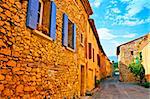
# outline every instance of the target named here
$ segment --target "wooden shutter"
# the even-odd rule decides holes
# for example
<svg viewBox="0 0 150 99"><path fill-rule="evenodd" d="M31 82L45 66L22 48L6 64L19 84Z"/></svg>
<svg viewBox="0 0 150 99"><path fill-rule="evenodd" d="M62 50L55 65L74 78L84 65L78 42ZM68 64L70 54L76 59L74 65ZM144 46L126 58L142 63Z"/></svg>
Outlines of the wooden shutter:
<svg viewBox="0 0 150 99"><path fill-rule="evenodd" d="M72 40L73 38L72 42L73 40L73 49L76 50L76 26L77 25L73 24L73 35Z"/></svg>
<svg viewBox="0 0 150 99"><path fill-rule="evenodd" d="M90 43L88 43L89 47L89 59L93 58L92 57L92 44Z"/></svg>
<svg viewBox="0 0 150 99"><path fill-rule="evenodd" d="M63 26L62 39L62 44L67 47L68 45L68 16L65 14L63 14Z"/></svg>
<svg viewBox="0 0 150 99"><path fill-rule="evenodd" d="M93 63L95 60L94 51L94 47L93 50Z"/></svg>
<svg viewBox="0 0 150 99"><path fill-rule="evenodd" d="M27 17L26 25L31 28L34 29L38 28L37 27L38 15L39 1L40 0L28 0L28 4Z"/></svg>
<svg viewBox="0 0 150 99"><path fill-rule="evenodd" d="M56 38L56 5L52 0L51 2L51 6L50 10L51 8L50 17L50 26L49 33L50 31L50 36L54 41Z"/></svg>
<svg viewBox="0 0 150 99"><path fill-rule="evenodd" d="M97 64L100 68L100 57L98 53L97 56Z"/></svg>

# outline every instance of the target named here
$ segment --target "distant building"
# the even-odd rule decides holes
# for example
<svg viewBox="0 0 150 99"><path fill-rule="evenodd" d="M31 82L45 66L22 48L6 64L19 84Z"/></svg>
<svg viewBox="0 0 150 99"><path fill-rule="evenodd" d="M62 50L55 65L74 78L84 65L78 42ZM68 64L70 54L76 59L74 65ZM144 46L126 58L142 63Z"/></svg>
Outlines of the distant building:
<svg viewBox="0 0 150 99"><path fill-rule="evenodd" d="M135 78L128 68L129 65L133 59L134 58L136 58L140 53L141 57L142 63L145 69L145 73L147 81L150 81L150 33L146 35L131 41L121 45L117 47L117 52L119 65L118 65L120 73L120 80L126 82L133 82L137 81L137 78Z"/></svg>

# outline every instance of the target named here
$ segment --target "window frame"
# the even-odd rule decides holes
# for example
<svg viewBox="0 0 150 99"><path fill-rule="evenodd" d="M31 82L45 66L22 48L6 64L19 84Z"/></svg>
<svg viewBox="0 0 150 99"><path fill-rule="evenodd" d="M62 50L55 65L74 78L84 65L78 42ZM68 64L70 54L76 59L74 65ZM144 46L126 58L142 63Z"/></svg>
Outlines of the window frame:
<svg viewBox="0 0 150 99"><path fill-rule="evenodd" d="M63 20L62 35L62 45L67 49L73 52L77 51L76 50L76 34L77 30L76 25L69 17L68 19L68 15L65 13L63 13ZM72 24L71 29L72 33L71 31L72 35L72 37L70 38L72 38L71 42L72 40L71 44L73 45L71 47L67 45L69 45L69 22L71 22L71 26Z"/></svg>
<svg viewBox="0 0 150 99"><path fill-rule="evenodd" d="M68 38L68 43L67 47L73 49L73 35L74 37L73 32L73 27L74 23L68 18L68 37L67 40ZM70 34L69 29L70 29L69 25L72 25L71 26L71 37L72 35L71 40L71 46L69 42L70 39L69 36L70 38L69 34L70 36L69 32ZM69 24L69 23L70 23L71 24Z"/></svg>
<svg viewBox="0 0 150 99"><path fill-rule="evenodd" d="M41 3L40 13L40 17L37 18L39 18L39 22L37 22L38 27L39 26L42 25L43 13L44 8L44 4L43 0L39 0L39 3Z"/></svg>
<svg viewBox="0 0 150 99"><path fill-rule="evenodd" d="M50 2L50 6L49 4L50 9L47 10L48 11L50 11L49 15L50 13L50 17L51 17L51 15L52 11L51 13L52 9L51 11L52 7L51 9L52 5L52 2L55 3L52 1L51 0L49 1L39 0L39 3L42 5L38 7L40 7L38 11L38 15L40 13L40 16L38 16L38 20L36 26L37 27L34 31L34 34L36 34L47 39L51 41L55 41L55 37L54 39L51 35L50 29L51 25L50 27L51 19L52 18L49 18L48 17L49 23L49 27L45 28L49 30L45 33L44 34L43 29L44 25L43 22L44 18L43 20L44 16L44 12L45 10L46 11L45 9L44 11L44 4L46 2ZM56 36L56 32L55 30L55 34ZM40 12L39 11L40 9Z"/></svg>

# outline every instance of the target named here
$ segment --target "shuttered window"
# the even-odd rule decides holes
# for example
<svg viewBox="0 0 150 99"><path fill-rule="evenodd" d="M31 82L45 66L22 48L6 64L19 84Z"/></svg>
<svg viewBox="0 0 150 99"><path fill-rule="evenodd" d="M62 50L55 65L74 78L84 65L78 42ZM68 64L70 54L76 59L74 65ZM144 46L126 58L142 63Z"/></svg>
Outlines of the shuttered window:
<svg viewBox="0 0 150 99"><path fill-rule="evenodd" d="M26 25L32 29L36 29L36 30L40 31L46 35L50 36L54 41L56 38L56 6L54 2L55 1L51 1L47 0L48 1L42 0L44 1L40 0L29 0L28 4L27 19Z"/></svg>
<svg viewBox="0 0 150 99"><path fill-rule="evenodd" d="M93 58L92 57L92 44L90 43L88 43L89 55L89 59Z"/></svg>
<svg viewBox="0 0 150 99"><path fill-rule="evenodd" d="M28 3L27 17L27 20L26 25L31 28L34 29L38 28L37 27L38 16L39 2L38 0L29 0Z"/></svg>
<svg viewBox="0 0 150 99"><path fill-rule="evenodd" d="M93 50L93 63L95 60L94 51L94 47Z"/></svg>
<svg viewBox="0 0 150 99"><path fill-rule="evenodd" d="M81 34L81 39L80 37L81 41L81 44L84 44L84 41L83 34Z"/></svg>
<svg viewBox="0 0 150 99"><path fill-rule="evenodd" d="M69 20L67 15L65 14L63 14L63 25L62 40L62 44L66 47L67 47L71 48L75 50L76 48L76 25L75 24L70 21L72 20Z"/></svg>
<svg viewBox="0 0 150 99"><path fill-rule="evenodd" d="M50 30L49 28L50 37L54 39L55 41L56 37L56 6L54 2L52 0L51 2L51 8L50 12L51 10L50 19Z"/></svg>
<svg viewBox="0 0 150 99"><path fill-rule="evenodd" d="M97 64L100 68L100 57L98 53L97 56Z"/></svg>

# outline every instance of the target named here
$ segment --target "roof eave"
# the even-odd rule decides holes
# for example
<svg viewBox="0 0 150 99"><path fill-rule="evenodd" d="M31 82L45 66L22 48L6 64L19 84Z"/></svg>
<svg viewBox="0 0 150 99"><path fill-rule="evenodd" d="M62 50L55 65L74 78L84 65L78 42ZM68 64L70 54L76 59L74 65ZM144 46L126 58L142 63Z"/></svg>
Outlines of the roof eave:
<svg viewBox="0 0 150 99"><path fill-rule="evenodd" d="M88 15L92 15L93 13L92 9L88 0L81 0L82 3L86 12Z"/></svg>

